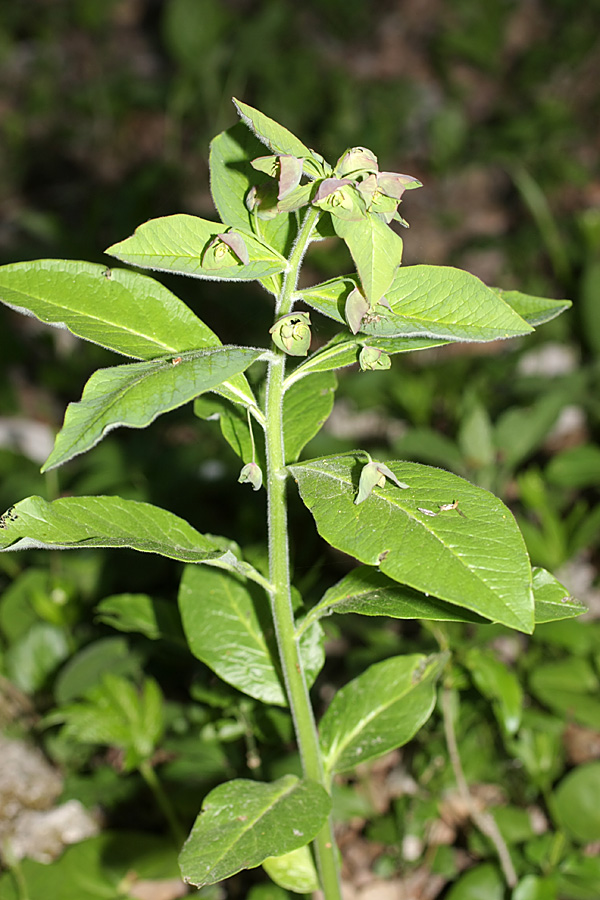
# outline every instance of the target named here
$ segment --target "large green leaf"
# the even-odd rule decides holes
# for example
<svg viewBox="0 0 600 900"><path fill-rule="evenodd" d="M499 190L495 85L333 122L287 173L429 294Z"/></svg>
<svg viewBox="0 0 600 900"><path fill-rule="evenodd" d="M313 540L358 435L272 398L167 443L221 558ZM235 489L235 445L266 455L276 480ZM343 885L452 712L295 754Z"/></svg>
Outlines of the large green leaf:
<svg viewBox="0 0 600 900"><path fill-rule="evenodd" d="M132 236L108 248L106 252L125 262L145 268L216 280L255 280L284 271L287 263L284 257L245 231L243 237L250 260L246 265L241 262L216 269L208 268L202 264L203 255L216 236L227 231L226 225L185 214L177 214L151 220L139 226Z"/></svg>
<svg viewBox="0 0 600 900"><path fill-rule="evenodd" d="M214 542L198 532L184 520L170 512L144 502L123 499L117 496L67 497L48 502L40 497L32 496L11 507L0 519L0 551L31 549L76 549L110 547L128 547L144 552L149 552L186 562L204 562L225 556L225 551Z"/></svg>
<svg viewBox="0 0 600 900"><path fill-rule="evenodd" d="M418 265L399 268L386 295L392 311L384 310L379 318L362 324L359 338L364 342L364 335L370 335L369 346L374 339L423 338L452 341L486 341L530 333L538 319L538 313L526 308L524 319L501 297L499 292L488 287L472 274L451 267ZM340 322L345 323L344 309L347 296L356 284L350 276L343 276L306 289L298 294L302 300L323 314ZM393 353L393 345L377 344L380 349ZM531 324L527 317L531 313Z"/></svg>
<svg viewBox="0 0 600 900"><path fill-rule="evenodd" d="M337 234L344 240L347 245L357 269L365 296L372 305L380 301L388 292L392 284L397 269L401 262L403 245L400 236L375 215L368 215L358 220L345 220L333 216L332 220Z"/></svg>
<svg viewBox="0 0 600 900"><path fill-rule="evenodd" d="M250 160L264 154L264 148L243 123L238 124L217 136L211 143L209 164L211 183L211 191L216 208L223 221L228 225L246 232L255 232L259 227L258 237L286 258L289 254L296 230L294 217L284 213L257 222L249 211L245 201L251 187L276 182L263 173L259 172L250 165Z"/></svg>
<svg viewBox="0 0 600 900"><path fill-rule="evenodd" d="M355 505L361 463L355 454L305 461L288 468L299 485L301 497L314 516L320 534L333 546L370 565L377 566L392 579L516 629L532 633L534 622L530 564L523 539L510 511L492 494L448 472L409 462L386 462L387 466L409 489L401 490L388 482L384 488L376 488L365 502ZM456 509L439 510L457 500L462 517Z"/></svg>
<svg viewBox="0 0 600 900"><path fill-rule="evenodd" d="M242 120L256 135L260 141L267 146L276 154L291 155L299 158L312 157L311 150L289 130L258 110L234 98L233 102Z"/></svg>
<svg viewBox="0 0 600 900"><path fill-rule="evenodd" d="M447 658L446 653L427 657L422 654L394 657L373 665L339 691L328 708L319 726L320 737L326 771L330 774L351 770L358 764L378 757L408 742L429 718L435 703L435 683Z"/></svg>
<svg viewBox="0 0 600 900"><path fill-rule="evenodd" d="M8 265L0 268L0 294L3 302L21 312L32 314L45 323L65 327L75 335L127 356L147 360L196 349L220 346L219 339L189 308L170 291L154 279L140 273L72 260L47 259Z"/></svg>
<svg viewBox="0 0 600 900"><path fill-rule="evenodd" d="M264 592L240 577L206 567L186 566L179 589L179 605L185 634L192 653L225 681L248 695L265 702L283 706L288 704L279 664L273 624L269 604ZM299 643L308 683L312 684L323 663L321 630L319 625L317 631L308 628Z"/></svg>
<svg viewBox="0 0 600 900"><path fill-rule="evenodd" d="M44 465L42 471L51 469L92 448L111 430L120 426L144 428L162 414L185 404L204 392L215 388L231 377L243 371L263 353L262 349L239 347L219 347L182 354L175 358L135 363L98 370L90 378L79 402L69 404L62 429L57 436L54 448Z"/></svg>
<svg viewBox="0 0 600 900"><path fill-rule="evenodd" d="M296 460L305 445L316 435L332 411L337 381L333 372L323 372L296 382L284 395L283 416L286 461L291 462Z"/></svg>
<svg viewBox="0 0 600 900"><path fill-rule="evenodd" d="M184 881L199 887L221 881L242 870L256 867L269 857L291 852L311 841L321 829L329 813L331 802L327 792L317 783L287 775L275 782L267 783L238 779L219 786L204 799L201 811L181 852L179 860Z"/></svg>

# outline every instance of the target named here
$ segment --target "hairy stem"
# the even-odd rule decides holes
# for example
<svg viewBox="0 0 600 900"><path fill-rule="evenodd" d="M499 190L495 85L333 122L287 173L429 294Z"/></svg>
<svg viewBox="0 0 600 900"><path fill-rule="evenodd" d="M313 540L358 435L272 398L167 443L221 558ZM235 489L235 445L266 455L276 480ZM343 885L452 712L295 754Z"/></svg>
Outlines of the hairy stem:
<svg viewBox="0 0 600 900"><path fill-rule="evenodd" d="M270 580L272 587L270 594L281 664L305 777L315 781L328 788L323 769L316 727L296 635L291 599L286 487L287 471L285 467L284 440L282 414L286 355L276 348L269 364L266 409L266 433L269 551ZM318 211L309 208L290 256L288 269L277 303L276 313L277 317L291 312L300 265L319 215ZM326 900L341 900L336 850L331 819L314 840L322 887Z"/></svg>

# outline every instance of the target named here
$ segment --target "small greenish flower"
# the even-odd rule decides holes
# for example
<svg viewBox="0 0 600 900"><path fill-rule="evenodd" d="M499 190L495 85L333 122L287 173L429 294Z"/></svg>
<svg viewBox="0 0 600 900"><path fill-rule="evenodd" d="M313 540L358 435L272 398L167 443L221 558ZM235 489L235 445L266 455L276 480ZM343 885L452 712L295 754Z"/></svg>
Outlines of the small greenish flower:
<svg viewBox="0 0 600 900"><path fill-rule="evenodd" d="M373 152L367 148L363 147L354 147L345 151L336 164L335 169L336 174L341 178L351 176L355 178L362 175L367 175L378 172L378 163L377 158Z"/></svg>
<svg viewBox="0 0 600 900"><path fill-rule="evenodd" d="M391 368L391 359L389 355L383 351L372 347L364 346L359 355L359 362L361 370L382 370Z"/></svg>
<svg viewBox="0 0 600 900"><path fill-rule="evenodd" d="M399 481L392 471L383 463L370 460L362 469L359 481L359 492L354 502L357 505L365 501L371 494L375 487L385 487L386 479L390 479L397 487L404 489L408 489L408 485Z"/></svg>
<svg viewBox="0 0 600 900"><path fill-rule="evenodd" d="M345 316L351 331L354 335L359 331L362 323L370 308L367 300L358 288L354 288L350 293L347 298L345 306Z"/></svg>
<svg viewBox="0 0 600 900"><path fill-rule="evenodd" d="M253 213L261 220L266 220L274 218L279 214L279 210L277 206L277 192L275 184L267 183L257 186L252 186L246 195L245 204L248 210Z"/></svg>
<svg viewBox="0 0 600 900"><path fill-rule="evenodd" d="M361 220L366 214L365 202L353 183L350 179L328 178L320 182L312 202L316 206L338 218L353 221Z"/></svg>
<svg viewBox="0 0 600 900"><path fill-rule="evenodd" d="M202 257L201 264L203 268L216 270L235 266L241 264L245 265L249 263L249 254L243 237L237 232L231 231L216 235L206 248Z"/></svg>
<svg viewBox="0 0 600 900"><path fill-rule="evenodd" d="M306 356L311 343L310 315L306 312L288 314L280 318L270 330L274 344L288 354L294 356Z"/></svg>
<svg viewBox="0 0 600 900"><path fill-rule="evenodd" d="M254 491L258 491L262 487L263 477L262 471L256 462L251 462L243 466L238 479L238 483L250 483Z"/></svg>

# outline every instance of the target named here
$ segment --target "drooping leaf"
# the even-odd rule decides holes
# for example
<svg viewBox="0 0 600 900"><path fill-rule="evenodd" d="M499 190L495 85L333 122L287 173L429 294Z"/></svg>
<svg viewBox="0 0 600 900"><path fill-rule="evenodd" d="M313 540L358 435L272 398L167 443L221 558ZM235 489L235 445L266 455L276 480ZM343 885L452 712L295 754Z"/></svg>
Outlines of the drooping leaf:
<svg viewBox="0 0 600 900"><path fill-rule="evenodd" d="M581 604L574 598L570 596L569 592L553 575L543 568L537 567L532 570L533 580L533 587L535 602L535 619L536 625L562 620L578 616L586 612L587 608Z"/></svg>
<svg viewBox="0 0 600 900"><path fill-rule="evenodd" d="M31 549L76 549L110 547L128 547L144 552L151 552L177 560L191 562L204 562L222 557L226 552L213 541L201 534L185 521L172 513L148 503L111 496L85 497L65 497L49 502L37 496L32 496L18 503L0 517L0 551Z"/></svg>
<svg viewBox="0 0 600 900"><path fill-rule="evenodd" d="M234 98L233 102L241 118L260 140L276 154L282 154L303 158L312 156L310 149L286 128L256 109Z"/></svg>
<svg viewBox="0 0 600 900"><path fill-rule="evenodd" d="M232 347L219 347L183 354L174 358L149 361L97 370L88 381L80 401L69 404L62 429L57 436L54 448L41 471L47 471L92 448L112 429L120 426L144 428L160 415L192 400L201 393L216 388L228 379L243 371L264 352L256 348Z"/></svg>
<svg viewBox="0 0 600 900"><path fill-rule="evenodd" d="M132 236L108 248L106 252L129 264L161 271L167 271L194 277L222 280L255 280L284 271L287 263L284 257L245 231L243 237L250 260L246 265L232 258L230 264L219 268L207 267L204 263L205 253L217 236L227 230L228 226L185 214L177 214L151 220L139 226Z"/></svg>
<svg viewBox="0 0 600 900"><path fill-rule="evenodd" d="M179 605L185 634L192 653L225 681L248 695L267 703L283 706L288 704L280 668L271 613L265 593L238 576L204 567L188 566L184 571L179 590ZM312 684L323 663L323 652L315 654L314 640L316 635L308 629L300 644L308 683Z"/></svg>
<svg viewBox="0 0 600 900"><path fill-rule="evenodd" d="M391 287L397 269L401 262L403 241L390 227L375 215L367 215L359 220L349 220L334 218L333 222L336 232L346 243L357 269L365 296L371 305L378 303Z"/></svg>
<svg viewBox="0 0 600 900"><path fill-rule="evenodd" d="M216 883L242 870L257 867L266 859L277 854L289 853L311 841L321 829L329 813L331 802L327 792L317 783L299 779L292 775L287 775L275 782L267 783L238 779L219 786L208 794L203 803L201 812L181 852L179 860L184 881L199 886Z"/></svg>
<svg viewBox="0 0 600 900"><path fill-rule="evenodd" d="M333 406L337 381L334 372L325 372L304 379L295 383L284 395L283 410L283 421L286 462L292 462L297 460L303 448L318 432L330 414Z"/></svg>
<svg viewBox="0 0 600 900"><path fill-rule="evenodd" d="M444 654L427 657L422 654L413 655L393 657L371 666L355 679L338 691L320 723L319 730L326 771L331 774L351 770L359 763L369 761L407 743L429 718L435 704L435 683L448 657Z"/></svg>
<svg viewBox="0 0 600 900"><path fill-rule="evenodd" d="M141 633L150 640L167 639L179 642L183 641L180 619L175 605L169 601L143 594L124 593L105 597L95 608L95 619L119 631Z"/></svg>
<svg viewBox="0 0 600 900"><path fill-rule="evenodd" d="M377 566L389 577L422 592L473 611L489 619L529 633L533 630L533 599L530 564L522 536L510 511L493 495L448 472L408 462L388 462L389 469L410 488L403 490L388 482L384 488L375 488L368 500L357 506L355 501L362 462L358 455L348 455L312 460L288 467L299 486L301 497L314 516L320 534L333 546L372 566Z"/></svg>
<svg viewBox="0 0 600 900"><path fill-rule="evenodd" d="M367 566L358 566L325 593L317 605L311 609L307 621L333 614L351 613L372 616L385 616L401 619L423 619L437 621L452 621L486 623L485 619L475 614L433 597L428 597L408 587L400 585L374 568Z"/></svg>

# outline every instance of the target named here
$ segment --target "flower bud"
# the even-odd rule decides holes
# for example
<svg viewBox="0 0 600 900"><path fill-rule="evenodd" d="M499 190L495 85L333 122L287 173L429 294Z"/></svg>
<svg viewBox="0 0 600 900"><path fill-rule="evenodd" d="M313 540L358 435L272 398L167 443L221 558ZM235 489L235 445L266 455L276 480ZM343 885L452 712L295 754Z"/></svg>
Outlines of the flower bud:
<svg viewBox="0 0 600 900"><path fill-rule="evenodd" d="M231 231L216 235L206 248L203 254L201 262L202 267L208 269L219 269L231 267L240 264L249 264L249 254L243 237L237 232Z"/></svg>
<svg viewBox="0 0 600 900"><path fill-rule="evenodd" d="M361 370L378 370L389 369L391 366L391 359L388 354L376 348L364 346L359 355L359 362Z"/></svg>
<svg viewBox="0 0 600 900"><path fill-rule="evenodd" d="M354 176L361 174L377 173L378 169L378 163L377 158L369 148L359 147L355 147L345 151L338 161L335 168L336 173L341 177Z"/></svg>
<svg viewBox="0 0 600 900"><path fill-rule="evenodd" d="M310 315L306 312L288 314L280 318L269 331L276 346L288 354L294 356L306 356L311 343L310 320Z"/></svg>
<svg viewBox="0 0 600 900"><path fill-rule="evenodd" d="M359 331L363 320L370 308L367 300L358 288L354 288L350 293L347 298L345 306L345 316L351 331L354 335Z"/></svg>
<svg viewBox="0 0 600 900"><path fill-rule="evenodd" d="M350 179L328 178L321 181L313 199L314 205L338 218L354 221L362 219L366 214L366 206L363 198Z"/></svg>
<svg viewBox="0 0 600 900"><path fill-rule="evenodd" d="M371 461L362 468L359 483L359 492L354 502L357 506L369 497L375 487L385 487L386 478L389 478L398 488L407 489L408 485L399 481L392 471L384 464L379 462Z"/></svg>
<svg viewBox="0 0 600 900"><path fill-rule="evenodd" d="M245 483L247 482L251 484L254 491L258 491L262 485L263 477L261 469L254 461L243 466L238 479L238 483Z"/></svg>

